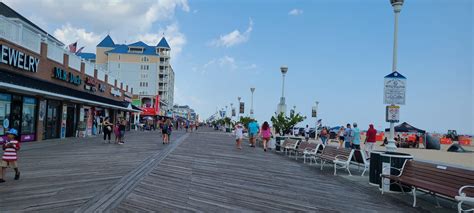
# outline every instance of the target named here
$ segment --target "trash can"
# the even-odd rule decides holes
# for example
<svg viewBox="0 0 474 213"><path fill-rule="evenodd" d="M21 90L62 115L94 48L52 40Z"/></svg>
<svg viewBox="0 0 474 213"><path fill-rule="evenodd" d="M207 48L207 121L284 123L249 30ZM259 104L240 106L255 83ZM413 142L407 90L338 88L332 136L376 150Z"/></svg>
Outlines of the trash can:
<svg viewBox="0 0 474 213"><path fill-rule="evenodd" d="M414 159L413 158L413 156L409 154L396 152L384 152L380 154L380 156L381 172L383 174L390 175L394 175L396 176L400 174L400 171L393 168L401 169L403 166L406 160ZM391 184L395 182L393 181L388 179L384 179L384 181L379 183L379 188L384 190L385 191L397 192L401 192L402 188L397 184ZM403 191L410 191L410 188L406 187L403 187Z"/></svg>
<svg viewBox="0 0 474 213"><path fill-rule="evenodd" d="M275 138L276 142L276 146L275 150L281 152L279 151L283 151L280 146L284 141L287 137L283 136L276 136Z"/></svg>
<svg viewBox="0 0 474 213"><path fill-rule="evenodd" d="M369 184L377 186L379 186L381 179L380 180L380 175L382 172L382 166L380 154L385 152L383 151L377 151L373 150L370 155L370 159L369 176Z"/></svg>

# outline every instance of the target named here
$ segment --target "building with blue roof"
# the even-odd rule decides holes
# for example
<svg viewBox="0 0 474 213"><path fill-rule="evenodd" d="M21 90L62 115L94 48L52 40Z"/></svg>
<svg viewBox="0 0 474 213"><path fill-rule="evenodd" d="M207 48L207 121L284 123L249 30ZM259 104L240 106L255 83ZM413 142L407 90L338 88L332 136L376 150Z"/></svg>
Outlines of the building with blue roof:
<svg viewBox="0 0 474 213"><path fill-rule="evenodd" d="M121 79L127 79L130 85L134 88L134 92L138 97L139 100L134 100L134 103L141 103L138 105L154 105L153 101L157 100L156 96L159 95L160 105L160 114L166 115L166 112L172 110L174 99L174 72L170 64L170 57L171 48L167 41L163 36L156 46L152 46L140 41L135 42L128 44L119 44L115 43L111 36L107 35L96 47L95 59L96 67L103 69Z"/></svg>
<svg viewBox="0 0 474 213"><path fill-rule="evenodd" d="M81 57L81 58L90 62L95 63L96 59L96 55L97 54L93 53L79 52L81 53L76 53L77 56Z"/></svg>

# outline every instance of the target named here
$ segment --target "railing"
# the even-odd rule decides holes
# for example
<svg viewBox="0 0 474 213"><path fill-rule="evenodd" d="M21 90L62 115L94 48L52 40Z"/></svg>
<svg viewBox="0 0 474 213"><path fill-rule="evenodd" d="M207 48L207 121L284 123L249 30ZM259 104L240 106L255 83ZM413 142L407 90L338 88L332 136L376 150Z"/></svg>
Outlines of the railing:
<svg viewBox="0 0 474 213"><path fill-rule="evenodd" d="M3 38L19 45L39 54L41 46L41 35L34 32L24 27L22 24L16 23L3 16L0 15L0 38Z"/></svg>
<svg viewBox="0 0 474 213"><path fill-rule="evenodd" d="M170 53L168 52L159 52L160 57L161 56L170 57Z"/></svg>
<svg viewBox="0 0 474 213"><path fill-rule="evenodd" d="M90 76L93 77L94 77L94 64L90 62L84 60L82 61L85 65L85 73Z"/></svg>
<svg viewBox="0 0 474 213"><path fill-rule="evenodd" d="M53 60L61 64L63 64L64 56L65 53L67 53L66 50L59 46L53 43L49 42L48 41L47 56L48 58Z"/></svg>
<svg viewBox="0 0 474 213"><path fill-rule="evenodd" d="M76 69L74 70L80 71L81 65L81 57L78 56L73 53L69 53L69 62L68 66L71 68Z"/></svg>
<svg viewBox="0 0 474 213"><path fill-rule="evenodd" d="M100 68L96 67L97 71L98 71L97 74L97 79L103 81L105 81L105 76L106 74L104 70Z"/></svg>

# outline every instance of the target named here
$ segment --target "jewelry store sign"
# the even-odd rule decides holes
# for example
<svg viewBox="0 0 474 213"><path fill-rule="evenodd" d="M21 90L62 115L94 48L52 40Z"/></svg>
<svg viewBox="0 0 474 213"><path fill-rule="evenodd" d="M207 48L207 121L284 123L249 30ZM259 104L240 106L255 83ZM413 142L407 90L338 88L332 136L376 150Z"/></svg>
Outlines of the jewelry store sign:
<svg viewBox="0 0 474 213"><path fill-rule="evenodd" d="M407 80L404 76L397 72L394 72L384 77L384 104L391 105L405 105L406 99L406 88Z"/></svg>

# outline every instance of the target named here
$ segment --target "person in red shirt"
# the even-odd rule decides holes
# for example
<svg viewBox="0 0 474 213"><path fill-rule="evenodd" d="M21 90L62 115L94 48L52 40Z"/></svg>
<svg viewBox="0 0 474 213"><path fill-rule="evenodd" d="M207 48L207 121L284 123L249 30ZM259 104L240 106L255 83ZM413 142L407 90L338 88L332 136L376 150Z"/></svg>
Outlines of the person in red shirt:
<svg viewBox="0 0 474 213"><path fill-rule="evenodd" d="M376 138L377 130L375 129L373 124L371 124L370 123L369 128L366 134L366 138L364 143L365 145L365 149L369 157L373 149L374 145L376 142Z"/></svg>
<svg viewBox="0 0 474 213"><path fill-rule="evenodd" d="M18 180L20 177L20 173L18 168L17 159L17 153L20 148L20 142L14 139L18 136L18 133L16 129L11 128L7 133L7 139L2 148L3 148L4 152L1 160L0 163L1 170L0 175L0 183L5 182L5 180L4 180L6 168L13 168L15 171L15 178L13 179Z"/></svg>

